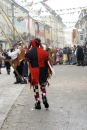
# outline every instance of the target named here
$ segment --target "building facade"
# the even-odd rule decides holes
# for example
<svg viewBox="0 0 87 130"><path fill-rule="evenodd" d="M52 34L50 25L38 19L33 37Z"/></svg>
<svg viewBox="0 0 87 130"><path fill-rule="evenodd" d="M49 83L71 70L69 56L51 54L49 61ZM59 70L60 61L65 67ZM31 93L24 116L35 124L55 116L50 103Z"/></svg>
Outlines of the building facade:
<svg viewBox="0 0 87 130"><path fill-rule="evenodd" d="M45 24L42 23L38 21L35 21L35 37L36 37L40 38L42 43L45 44Z"/></svg>
<svg viewBox="0 0 87 130"><path fill-rule="evenodd" d="M65 35L64 37L65 34L64 29L65 31L65 27L63 23L57 20L53 17L42 17L41 20L42 21L47 24L51 27L50 32L50 36L51 46L56 47L63 48L64 44Z"/></svg>
<svg viewBox="0 0 87 130"><path fill-rule="evenodd" d="M12 23L16 28L21 35L23 39L24 37L25 39L24 34L28 35L27 36L28 39L29 30L29 26L30 28L29 23L30 25L29 20L30 20L29 17L29 12L14 1L12 0L0 0L0 6L3 8L7 15L10 19ZM9 21L5 16L5 20L2 14L0 14L0 25L3 29L4 30L6 35L7 35L11 42L16 39L17 35L18 36L12 25L11 25ZM1 31L0 36L0 45L1 45L3 49L9 49L11 47L8 42L3 33ZM20 17L24 19L20 20L19 19ZM13 33L15 33L15 38L13 34ZM10 27L8 26L9 23ZM27 41L25 38L26 42L27 42ZM12 29L13 31L10 30ZM8 21L8 24L7 23Z"/></svg>
<svg viewBox="0 0 87 130"><path fill-rule="evenodd" d="M77 43L81 45L84 45L85 39L86 37L87 39L87 9L83 9L80 14L79 16L79 20L77 22L75 26L78 31Z"/></svg>
<svg viewBox="0 0 87 130"><path fill-rule="evenodd" d="M12 2L8 0L2 0L4 1L0 0L0 5L5 11L7 15L9 15L10 20L12 21L12 15L9 9L11 9L12 5ZM1 30L0 28L0 46L4 49L8 49L10 46L7 41L7 40ZM11 31L10 31L8 26L3 17L1 13L0 14L0 25L7 35L11 35ZM6 19L7 21L7 18Z"/></svg>
<svg viewBox="0 0 87 130"><path fill-rule="evenodd" d="M49 25L45 24L45 44L48 46L50 46L51 42L51 27Z"/></svg>

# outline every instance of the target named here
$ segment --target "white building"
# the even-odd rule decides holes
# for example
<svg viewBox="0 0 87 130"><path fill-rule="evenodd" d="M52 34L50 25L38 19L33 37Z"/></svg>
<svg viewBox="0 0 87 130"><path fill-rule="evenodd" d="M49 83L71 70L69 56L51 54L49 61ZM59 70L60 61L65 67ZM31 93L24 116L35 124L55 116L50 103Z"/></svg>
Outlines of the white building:
<svg viewBox="0 0 87 130"><path fill-rule="evenodd" d="M86 37L87 39L87 9L83 9L80 14L79 16L79 20L77 22L75 26L78 31L77 43L83 45L84 45L85 39Z"/></svg>
<svg viewBox="0 0 87 130"><path fill-rule="evenodd" d="M65 32L65 42L64 46L69 46L69 48L72 44L72 32L67 30Z"/></svg>
<svg viewBox="0 0 87 130"><path fill-rule="evenodd" d="M21 35L23 35L25 32L28 36L29 30L28 26L29 22L28 10L27 10L18 4L13 0L0 0L0 6L2 7L9 17L11 21ZM4 19L1 13L0 16L0 25L3 29L8 37L11 41L14 40L13 36L13 32L14 32L16 37L17 35L16 31L14 31L13 27L7 19L5 16L6 19L7 20ZM0 45L1 45L3 49L9 49L10 47L10 46L7 40L1 31L0 29ZM23 21L18 21L18 19L20 16L25 19L21 20ZM9 23L10 26L13 31L11 31L8 25ZM6 20L8 21L8 24L7 24Z"/></svg>

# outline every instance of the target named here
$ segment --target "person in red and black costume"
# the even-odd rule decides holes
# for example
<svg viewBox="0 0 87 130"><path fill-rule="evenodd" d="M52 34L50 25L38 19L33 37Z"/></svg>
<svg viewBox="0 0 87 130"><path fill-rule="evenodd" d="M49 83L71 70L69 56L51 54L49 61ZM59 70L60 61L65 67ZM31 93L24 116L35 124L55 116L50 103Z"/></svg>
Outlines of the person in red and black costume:
<svg viewBox="0 0 87 130"><path fill-rule="evenodd" d="M30 49L30 48L34 47L32 48L36 47L36 43L34 42L31 41L33 40L29 41L29 44L27 49L26 50L27 53ZM38 43L39 43L39 47L43 49L43 47L41 43L41 40L39 38L35 38L37 39L33 39Z"/></svg>
<svg viewBox="0 0 87 130"><path fill-rule="evenodd" d="M38 85L39 83L42 95L42 100L45 107L45 108L49 108L49 106L46 95L46 86L48 82L47 83L47 78L48 78L50 74L52 74L51 70L48 64L48 62L50 63L49 59L49 55L47 51L42 49L44 48L42 47L40 39L36 38L37 39L32 40L30 44L25 55L25 56L29 62L30 76L30 86L33 86L34 94L36 102L35 105L35 109L41 109L41 105L39 91ZM31 45L32 47L30 50Z"/></svg>

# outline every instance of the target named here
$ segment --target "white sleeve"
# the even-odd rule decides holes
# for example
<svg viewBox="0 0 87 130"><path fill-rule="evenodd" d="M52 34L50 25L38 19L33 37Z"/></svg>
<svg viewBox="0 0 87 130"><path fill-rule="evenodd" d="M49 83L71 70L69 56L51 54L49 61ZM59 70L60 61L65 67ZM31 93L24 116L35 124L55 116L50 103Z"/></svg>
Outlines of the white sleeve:
<svg viewBox="0 0 87 130"><path fill-rule="evenodd" d="M75 52L75 56L77 52L77 51L76 49Z"/></svg>
<svg viewBox="0 0 87 130"><path fill-rule="evenodd" d="M10 56L13 60L17 58L18 54L20 54L20 49L16 49L16 50L12 52L8 52L8 56Z"/></svg>

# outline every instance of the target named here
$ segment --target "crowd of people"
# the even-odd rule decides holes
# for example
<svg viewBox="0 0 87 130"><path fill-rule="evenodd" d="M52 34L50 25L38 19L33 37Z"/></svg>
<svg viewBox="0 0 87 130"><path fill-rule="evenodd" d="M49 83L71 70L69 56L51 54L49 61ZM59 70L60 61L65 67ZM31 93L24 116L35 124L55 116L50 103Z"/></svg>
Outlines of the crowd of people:
<svg viewBox="0 0 87 130"><path fill-rule="evenodd" d="M52 62L53 65L60 64L72 65L83 66L87 65L87 46L86 45L84 46L75 46L74 44L74 47L64 47L63 49L59 48L50 49L49 47L49 52L50 58Z"/></svg>

